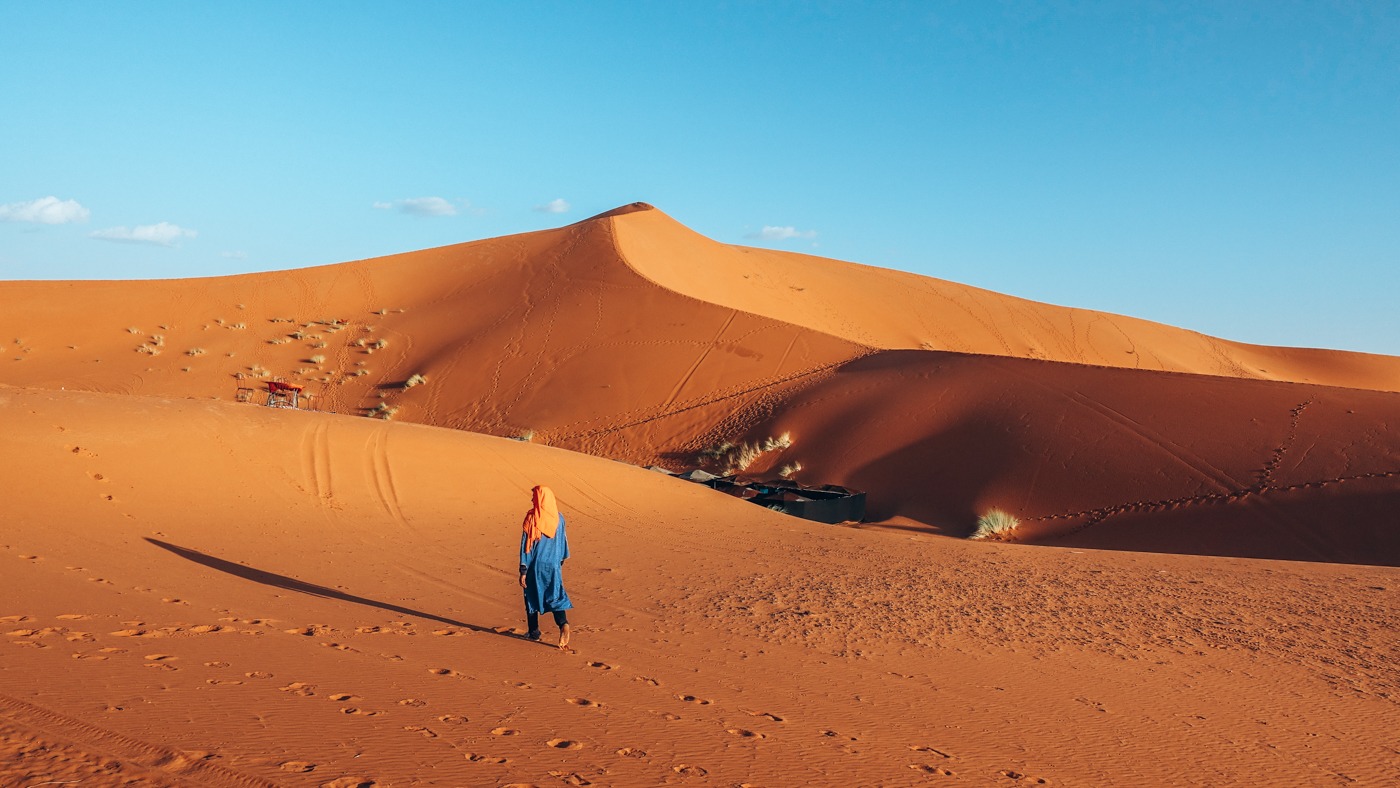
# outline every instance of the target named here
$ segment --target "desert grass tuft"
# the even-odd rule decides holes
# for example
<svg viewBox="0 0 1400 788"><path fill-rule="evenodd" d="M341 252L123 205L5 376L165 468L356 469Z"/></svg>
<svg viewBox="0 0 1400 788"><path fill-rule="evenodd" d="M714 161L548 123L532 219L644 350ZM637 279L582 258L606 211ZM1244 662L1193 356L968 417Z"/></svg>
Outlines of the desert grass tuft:
<svg viewBox="0 0 1400 788"><path fill-rule="evenodd" d="M760 441L737 444L726 441L712 448L701 451L699 459L703 462L708 460L720 469L722 475L729 475L745 471L765 453L788 448L793 444L790 432L781 435L766 438Z"/></svg>
<svg viewBox="0 0 1400 788"><path fill-rule="evenodd" d="M390 419L398 412L399 408L395 406L391 406L384 402L380 402L375 407L371 409L367 415L372 418Z"/></svg>
<svg viewBox="0 0 1400 788"><path fill-rule="evenodd" d="M1004 536L1012 532L1020 525L1020 521L1017 517L998 509L992 509L978 518L975 529L969 538L974 539L983 539Z"/></svg>
<svg viewBox="0 0 1400 788"><path fill-rule="evenodd" d="M408 378L403 384L403 388L410 388L427 382L426 377L421 374L416 373Z"/></svg>

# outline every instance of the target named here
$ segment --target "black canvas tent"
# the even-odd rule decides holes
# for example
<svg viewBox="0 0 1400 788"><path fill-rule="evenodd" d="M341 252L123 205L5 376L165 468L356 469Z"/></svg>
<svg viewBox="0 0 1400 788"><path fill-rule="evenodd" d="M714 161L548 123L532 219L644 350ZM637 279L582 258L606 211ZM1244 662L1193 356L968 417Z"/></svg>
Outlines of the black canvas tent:
<svg viewBox="0 0 1400 788"><path fill-rule="evenodd" d="M702 471L676 475L682 478L787 514L823 523L838 523L864 520L866 493L834 485L808 486L788 479L758 480L740 476L715 477Z"/></svg>

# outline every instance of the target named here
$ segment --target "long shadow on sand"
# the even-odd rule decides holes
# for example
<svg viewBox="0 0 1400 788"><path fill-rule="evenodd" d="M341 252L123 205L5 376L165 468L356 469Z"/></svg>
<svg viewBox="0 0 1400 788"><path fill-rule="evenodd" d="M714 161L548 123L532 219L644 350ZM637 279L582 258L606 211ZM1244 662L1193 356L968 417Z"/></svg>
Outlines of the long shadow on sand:
<svg viewBox="0 0 1400 788"><path fill-rule="evenodd" d="M252 581L283 589L320 597L344 601L464 628L477 632L517 637L512 634L451 619L409 608L354 595L335 589L231 562L191 549L146 537L147 542L193 562Z"/></svg>

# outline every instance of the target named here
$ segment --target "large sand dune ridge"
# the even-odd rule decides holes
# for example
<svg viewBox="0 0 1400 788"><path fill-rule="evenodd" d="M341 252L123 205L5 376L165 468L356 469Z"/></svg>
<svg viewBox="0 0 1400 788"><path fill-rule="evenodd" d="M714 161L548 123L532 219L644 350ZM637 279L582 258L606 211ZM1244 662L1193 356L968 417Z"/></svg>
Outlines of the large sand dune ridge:
<svg viewBox="0 0 1400 788"><path fill-rule="evenodd" d="M907 518L941 533L966 534L977 515L996 505L1029 521L1023 537L1129 548L1392 564L1400 561L1394 529L1385 517L1397 494L1395 420L1400 359L1354 353L1247 346L1130 318L1040 304L927 278L831 260L724 245L699 236L652 207L637 203L566 227L345 264L246 276L143 282L0 283L10 355L0 362L0 381L12 385L225 399L254 395L270 376L302 383L319 409L511 436L641 464L693 466L715 447L789 435L793 446L761 458L748 472L764 475L801 464L799 479L868 490L874 519ZM1269 465L1299 459L1286 483L1261 476Z"/></svg>

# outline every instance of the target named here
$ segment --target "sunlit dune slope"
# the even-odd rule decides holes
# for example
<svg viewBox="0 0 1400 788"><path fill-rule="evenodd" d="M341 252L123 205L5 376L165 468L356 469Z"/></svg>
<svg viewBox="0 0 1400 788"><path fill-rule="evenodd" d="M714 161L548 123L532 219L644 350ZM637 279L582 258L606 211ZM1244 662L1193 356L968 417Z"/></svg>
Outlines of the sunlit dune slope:
<svg viewBox="0 0 1400 788"><path fill-rule="evenodd" d="M619 251L638 272L666 288L712 303L771 317L880 349L931 349L1138 369L1174 371L1242 378L1291 381L1392 391L1400 390L1400 359L1372 354L1248 345L1126 316L1035 302L935 278L802 254L721 244L691 231L658 210L630 211L614 220Z"/></svg>
<svg viewBox="0 0 1400 788"><path fill-rule="evenodd" d="M0 784L272 786L587 784L907 785L934 780L975 784L1172 784L1189 761L1191 781L1228 785L1279 772L1306 783L1390 784L1399 773L1389 732L1397 725L1396 570L982 544L887 529L841 528L789 518L680 480L604 459L467 432L213 401L1 387L3 504L0 522ZM552 484L568 517L574 653L521 639L521 598L514 571L520 517L535 483ZM879 372L879 356L839 375ZM976 371L942 370L974 387ZM992 718L1015 737L986 735ZM1323 395L1305 418L1337 404Z"/></svg>
<svg viewBox="0 0 1400 788"><path fill-rule="evenodd" d="M270 377L304 385L315 407L343 414L392 416L396 419L509 436L528 434L554 445L641 461L679 446L697 446L698 436L720 431L738 402L751 407L821 371L867 351L855 343L771 318L701 302L657 286L636 274L617 257L610 220L606 216L564 228L333 266L223 278L142 282L16 282L0 284L6 347L0 382L26 386L233 399L239 387L257 389ZM416 374L427 382L408 387Z"/></svg>
<svg viewBox="0 0 1400 788"><path fill-rule="evenodd" d="M801 463L800 480L840 483L870 492L870 518L907 516L954 535L968 534L977 516L997 507L1023 519L1017 538L1080 546L1400 565L1400 531L1393 515L1400 507L1400 394L931 352L887 351L849 363L793 397L751 436L790 434L793 446L756 463L750 472L763 476L781 464Z"/></svg>

